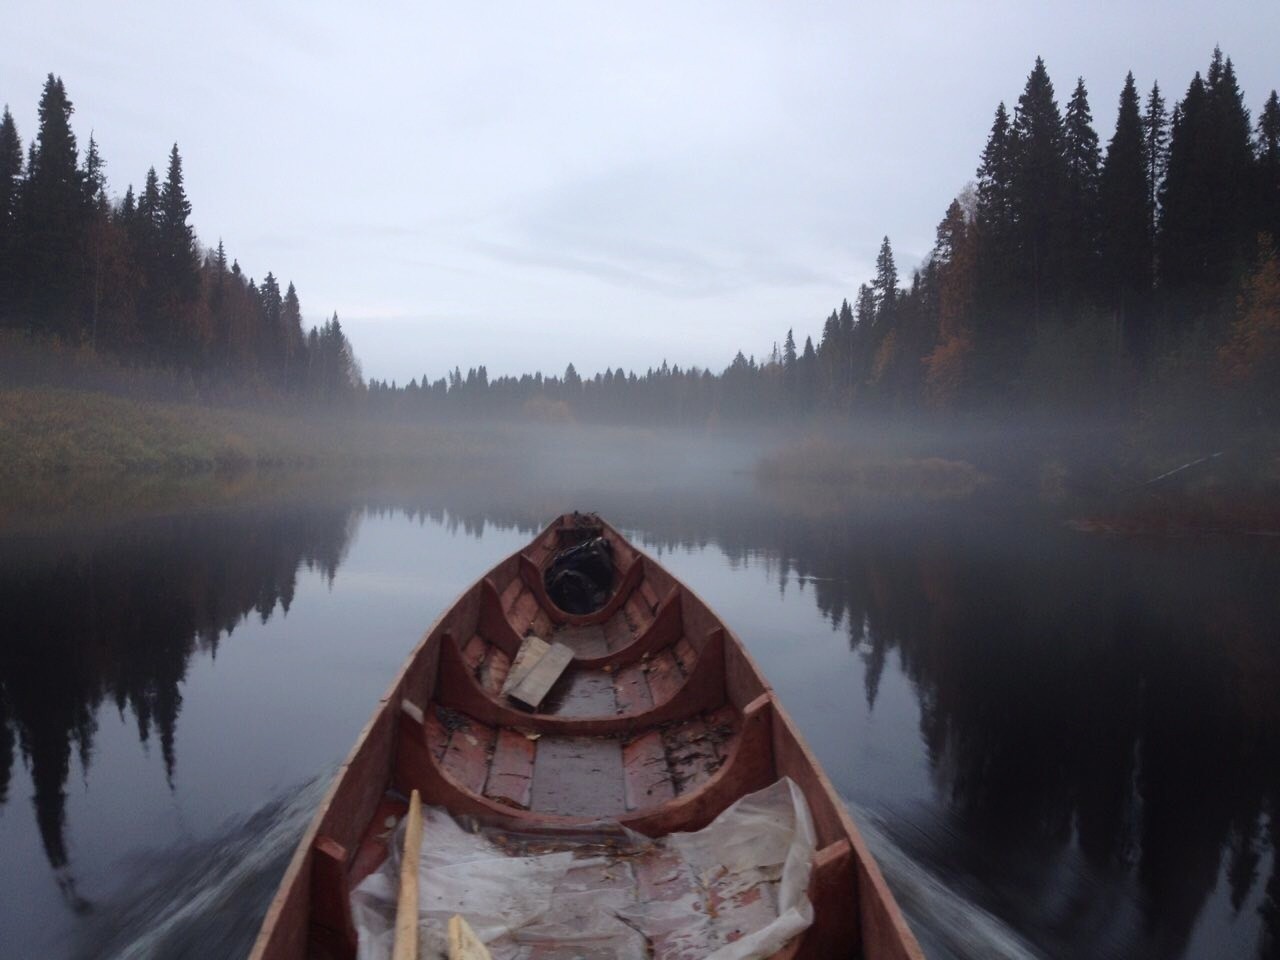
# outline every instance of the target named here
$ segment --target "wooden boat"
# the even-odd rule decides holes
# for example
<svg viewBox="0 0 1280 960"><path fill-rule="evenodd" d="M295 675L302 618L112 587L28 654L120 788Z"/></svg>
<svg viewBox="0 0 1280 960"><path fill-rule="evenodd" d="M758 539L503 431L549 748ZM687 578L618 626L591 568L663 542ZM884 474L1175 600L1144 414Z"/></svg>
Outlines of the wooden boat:
<svg viewBox="0 0 1280 960"><path fill-rule="evenodd" d="M385 824L405 813L410 790L454 815L524 832L565 830L608 818L651 838L704 827L737 799L786 776L800 787L811 813L816 839L808 890L815 921L773 957L919 958L923 956L865 843L824 773L738 638L682 583L593 514L560 516L524 549L502 561L459 597L413 651L345 761L301 842L270 905L251 957L259 960L354 957L356 944L349 892L387 858ZM548 597L544 571L559 552L598 535L608 542L614 565L612 592L604 606L589 615L567 614ZM575 657L533 714L514 706L500 691L527 634L571 646Z"/></svg>

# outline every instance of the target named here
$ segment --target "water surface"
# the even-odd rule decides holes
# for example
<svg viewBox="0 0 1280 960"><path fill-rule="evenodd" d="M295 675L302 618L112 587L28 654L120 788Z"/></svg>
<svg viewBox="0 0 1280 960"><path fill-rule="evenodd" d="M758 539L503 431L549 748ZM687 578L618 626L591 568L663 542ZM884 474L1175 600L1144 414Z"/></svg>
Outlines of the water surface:
<svg viewBox="0 0 1280 960"><path fill-rule="evenodd" d="M233 956L246 950L290 852L326 782L413 644L451 598L563 508L597 508L706 598L747 643L860 821L930 956L1273 957L1280 948L1280 889L1275 854L1280 828L1280 548L1269 540L1133 541L1090 538L995 503L851 502L757 490L739 473L712 483L552 490L517 498L503 484L288 497L0 535L0 953L7 957Z"/></svg>

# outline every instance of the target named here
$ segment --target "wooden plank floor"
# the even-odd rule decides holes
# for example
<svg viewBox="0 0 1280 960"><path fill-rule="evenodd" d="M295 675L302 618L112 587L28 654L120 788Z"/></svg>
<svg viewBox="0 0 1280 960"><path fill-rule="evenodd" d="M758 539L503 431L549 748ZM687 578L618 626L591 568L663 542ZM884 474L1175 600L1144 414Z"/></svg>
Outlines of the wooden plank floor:
<svg viewBox="0 0 1280 960"><path fill-rule="evenodd" d="M535 738L518 730L496 729L457 712L440 708L428 711L426 727L429 747L449 774L473 792L513 807L570 816L605 817L654 806L703 785L721 766L738 732L734 725L735 712L727 706L698 717L652 729L632 737L582 737L543 735Z"/></svg>

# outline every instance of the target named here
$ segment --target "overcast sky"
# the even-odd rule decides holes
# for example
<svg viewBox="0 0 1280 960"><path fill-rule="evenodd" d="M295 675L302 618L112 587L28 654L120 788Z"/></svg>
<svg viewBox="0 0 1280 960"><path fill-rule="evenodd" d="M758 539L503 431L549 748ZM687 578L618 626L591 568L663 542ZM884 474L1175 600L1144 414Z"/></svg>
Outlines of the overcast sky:
<svg viewBox="0 0 1280 960"><path fill-rule="evenodd" d="M35 131L36 106L45 74L55 72L66 82L82 147L92 129L107 160L110 190L119 196L179 142L198 235L211 246L220 238L249 274L296 282L308 324L338 311L369 376L398 380L486 363L491 373L649 367L667 360L721 369L738 348L761 355L790 328L817 337L824 316L869 277L880 238L890 235L904 275L927 252L946 204L972 177L998 100L1015 101L1037 54L1043 55L1062 105L1083 74L1101 139L1109 139L1125 71L1132 69L1143 92L1157 78L1173 102L1218 44L1233 58L1252 114L1280 81L1280 4L1273 0L1176 2L970 3L519 3L327 4L39 3L8 0L1 14L0 100L10 103L25 145Z"/></svg>

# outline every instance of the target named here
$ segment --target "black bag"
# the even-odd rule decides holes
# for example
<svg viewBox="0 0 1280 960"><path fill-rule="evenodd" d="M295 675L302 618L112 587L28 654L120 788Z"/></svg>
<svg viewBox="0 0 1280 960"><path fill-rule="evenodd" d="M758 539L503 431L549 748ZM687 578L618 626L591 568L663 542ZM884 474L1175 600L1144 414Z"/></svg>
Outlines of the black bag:
<svg viewBox="0 0 1280 960"><path fill-rule="evenodd" d="M587 614L600 609L607 601L612 590L614 570L610 545L604 537L595 537L557 553L546 573L544 579L548 594L561 610L573 614Z"/></svg>

